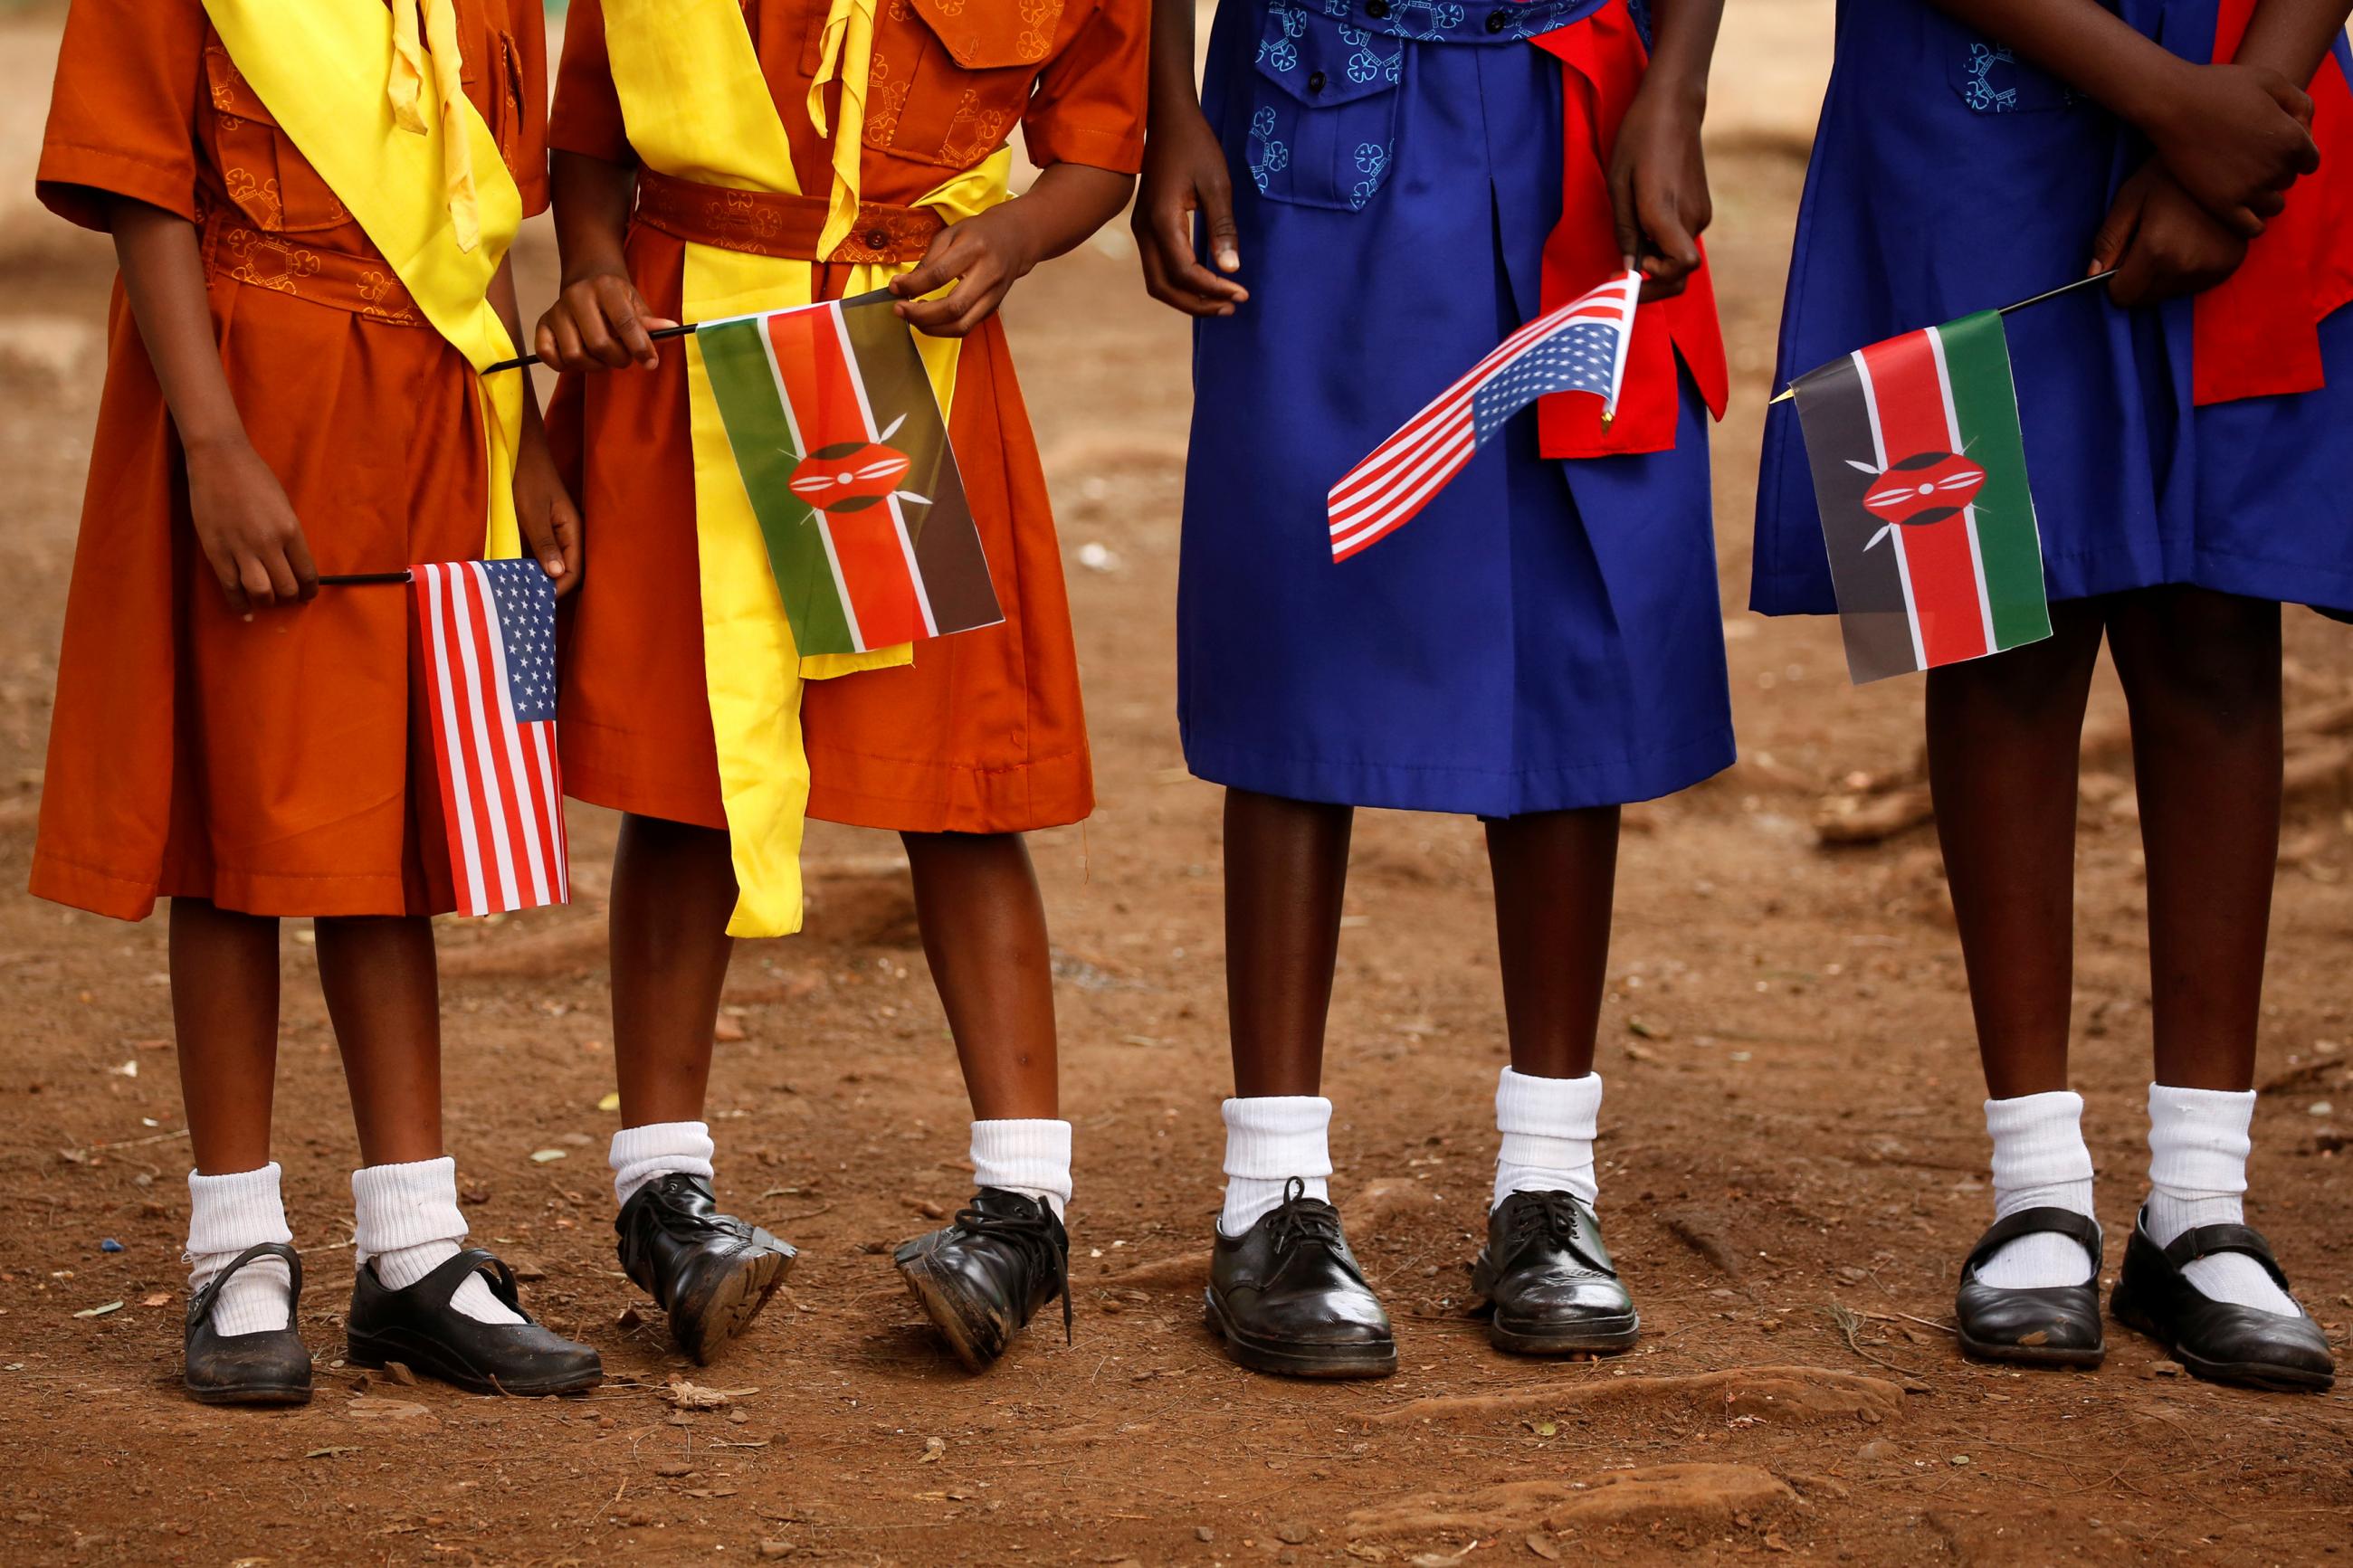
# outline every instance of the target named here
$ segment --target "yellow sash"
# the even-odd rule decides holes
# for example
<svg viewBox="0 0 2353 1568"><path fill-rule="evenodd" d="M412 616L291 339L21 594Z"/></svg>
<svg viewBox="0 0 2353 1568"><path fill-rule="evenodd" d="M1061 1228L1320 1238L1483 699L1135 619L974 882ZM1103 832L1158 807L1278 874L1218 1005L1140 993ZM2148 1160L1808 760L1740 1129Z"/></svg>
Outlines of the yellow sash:
<svg viewBox="0 0 2353 1568"><path fill-rule="evenodd" d="M451 206L439 81L440 71L418 86L432 101L422 135L398 126L385 86L396 58L392 12L380 0L203 0L232 60L285 132L375 245L434 328L477 369L514 354L512 340L488 299L488 289L521 222L521 196L488 127L462 93L457 101L476 175L477 244L462 246ZM485 555L501 559L521 553L512 479L522 430L522 375L510 372L480 381L489 463Z"/></svg>
<svg viewBox="0 0 2353 1568"><path fill-rule="evenodd" d="M778 936L798 931L803 911L799 857L810 782L800 723L802 681L910 662L906 645L860 655L799 657L699 349L688 347L688 373L706 680L739 900L727 929L735 936ZM604 16L613 77L632 150L648 168L700 184L796 195L801 194L787 137L736 0L605 0ZM682 319L695 323L812 303L816 293L812 262L686 243L682 285ZM1010 154L1001 150L979 167L953 177L922 200L953 223L1004 201ZM916 338L942 408L952 407L958 342ZM861 264L851 269L846 293L869 292L907 268L898 264Z"/></svg>

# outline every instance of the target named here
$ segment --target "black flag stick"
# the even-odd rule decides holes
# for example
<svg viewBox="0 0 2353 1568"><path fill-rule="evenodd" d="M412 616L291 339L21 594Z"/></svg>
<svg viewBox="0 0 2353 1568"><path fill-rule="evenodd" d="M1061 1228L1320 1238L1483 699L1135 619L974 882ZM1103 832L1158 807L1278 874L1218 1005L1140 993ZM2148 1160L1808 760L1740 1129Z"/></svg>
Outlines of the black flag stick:
<svg viewBox="0 0 2353 1568"><path fill-rule="evenodd" d="M2115 277L2117 268L2112 268L2084 277L2046 291L2000 308L1995 313L2005 317L2016 312L2069 294ZM1794 386L1783 390L1768 401L1774 405L1794 398Z"/></svg>
<svg viewBox="0 0 2353 1568"><path fill-rule="evenodd" d="M885 302L896 298L892 289L885 288L841 300L839 303L846 308ZM487 365L480 374L486 375L510 370L520 369L542 363L536 355L522 355ZM687 323L649 331L647 334L650 340L674 339L691 334L705 323Z"/></svg>
<svg viewBox="0 0 2353 1568"><path fill-rule="evenodd" d="M365 573L322 575L317 579L321 586L349 586L391 584L407 584L413 581L413 574L406 570L394 572Z"/></svg>

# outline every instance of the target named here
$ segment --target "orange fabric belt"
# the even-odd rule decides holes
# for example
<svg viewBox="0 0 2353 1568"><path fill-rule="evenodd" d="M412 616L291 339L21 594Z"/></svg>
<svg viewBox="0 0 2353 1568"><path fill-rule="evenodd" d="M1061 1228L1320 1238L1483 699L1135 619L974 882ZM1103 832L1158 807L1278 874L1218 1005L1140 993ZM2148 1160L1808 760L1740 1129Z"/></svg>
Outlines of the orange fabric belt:
<svg viewBox="0 0 2353 1568"><path fill-rule="evenodd" d="M297 297L309 302L351 312L389 325L421 326L427 323L406 286L380 255L359 256L303 243L298 237L259 229L233 209L214 215L202 230L201 249L206 274Z"/></svg>
<svg viewBox="0 0 2353 1568"><path fill-rule="evenodd" d="M821 197L735 189L685 181L641 167L637 175L636 219L688 243L783 258L847 264L913 262L920 258L944 223L936 210L861 202L849 236L822 258L817 250L828 214L828 201Z"/></svg>

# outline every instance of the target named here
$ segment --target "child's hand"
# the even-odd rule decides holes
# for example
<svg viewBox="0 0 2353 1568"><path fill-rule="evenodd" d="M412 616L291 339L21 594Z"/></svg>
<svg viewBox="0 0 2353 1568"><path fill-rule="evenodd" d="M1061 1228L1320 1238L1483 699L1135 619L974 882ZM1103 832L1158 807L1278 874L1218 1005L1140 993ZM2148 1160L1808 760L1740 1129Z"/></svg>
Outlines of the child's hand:
<svg viewBox="0 0 2353 1568"><path fill-rule="evenodd" d="M1025 197L1001 205L940 230L915 268L892 280L889 287L902 302L893 307L898 315L927 336L961 339L996 313L1013 283L1031 270L1040 258L1020 210L1030 198ZM953 281L956 286L936 300L922 299Z"/></svg>
<svg viewBox="0 0 2353 1568"><path fill-rule="evenodd" d="M185 453L192 521L200 543L232 611L250 620L254 608L311 600L318 591L318 575L301 527L277 477L248 444L242 440L189 447Z"/></svg>
<svg viewBox="0 0 2353 1568"><path fill-rule="evenodd" d="M2283 210L2285 193L2295 178L2316 170L2320 158L2308 129L2313 114L2313 100L2279 72L2259 66L2221 64L2192 67L2182 72L2183 86L2165 96L2166 110L2144 127L2176 183L2201 207L2243 238L2262 234L2265 220Z"/></svg>
<svg viewBox="0 0 2353 1568"><path fill-rule="evenodd" d="M590 371L637 366L650 369L658 363L658 351L648 332L677 324L653 315L627 274L617 270L596 272L565 283L557 300L540 319L534 337L534 351L543 363L560 371Z"/></svg>
<svg viewBox="0 0 2353 1568"><path fill-rule="evenodd" d="M2228 279L2245 258L2248 242L2216 219L2192 198L2160 161L2152 159L2126 182L2095 238L2092 270L2118 269L2108 287L2113 299L2122 306L2144 306L2212 288Z"/></svg>
<svg viewBox="0 0 2353 1568"><path fill-rule="evenodd" d="M1697 239L1713 217L1701 138L1701 104L1654 76L1638 91L1620 125L1609 165L1609 179L1620 254L1645 274L1644 300L1670 298L1681 293L1703 259Z"/></svg>
<svg viewBox="0 0 2353 1568"><path fill-rule="evenodd" d="M1240 266L1229 166L1214 131L1188 97L1187 109L1154 121L1145 147L1142 181L1131 219L1150 297L1196 317L1229 316L1250 297L1245 288L1218 272L1233 274ZM1205 228L1208 250L1219 272L1203 267L1195 250L1194 222L1197 212Z"/></svg>
<svg viewBox="0 0 2353 1568"><path fill-rule="evenodd" d="M526 544L554 584L559 597L569 594L578 585L585 564L582 520L545 442L533 422L517 455L513 495L518 521Z"/></svg>

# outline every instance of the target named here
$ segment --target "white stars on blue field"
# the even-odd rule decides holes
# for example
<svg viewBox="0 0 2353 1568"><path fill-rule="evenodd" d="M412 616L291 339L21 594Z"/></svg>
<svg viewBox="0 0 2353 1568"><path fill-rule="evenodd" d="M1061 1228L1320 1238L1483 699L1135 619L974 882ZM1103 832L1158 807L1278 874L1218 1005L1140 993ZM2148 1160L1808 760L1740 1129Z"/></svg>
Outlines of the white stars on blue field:
<svg viewBox="0 0 2353 1568"><path fill-rule="evenodd" d="M1509 416L1541 396L1565 392L1581 392L1609 396L1620 327L1609 321L1577 321L1522 354L1474 392L1472 408L1475 440L1482 445Z"/></svg>
<svg viewBox="0 0 2353 1568"><path fill-rule="evenodd" d="M504 560L480 563L489 581L504 653L509 700L517 724L553 721L556 716L555 640L555 598L554 584L536 562L529 560Z"/></svg>

